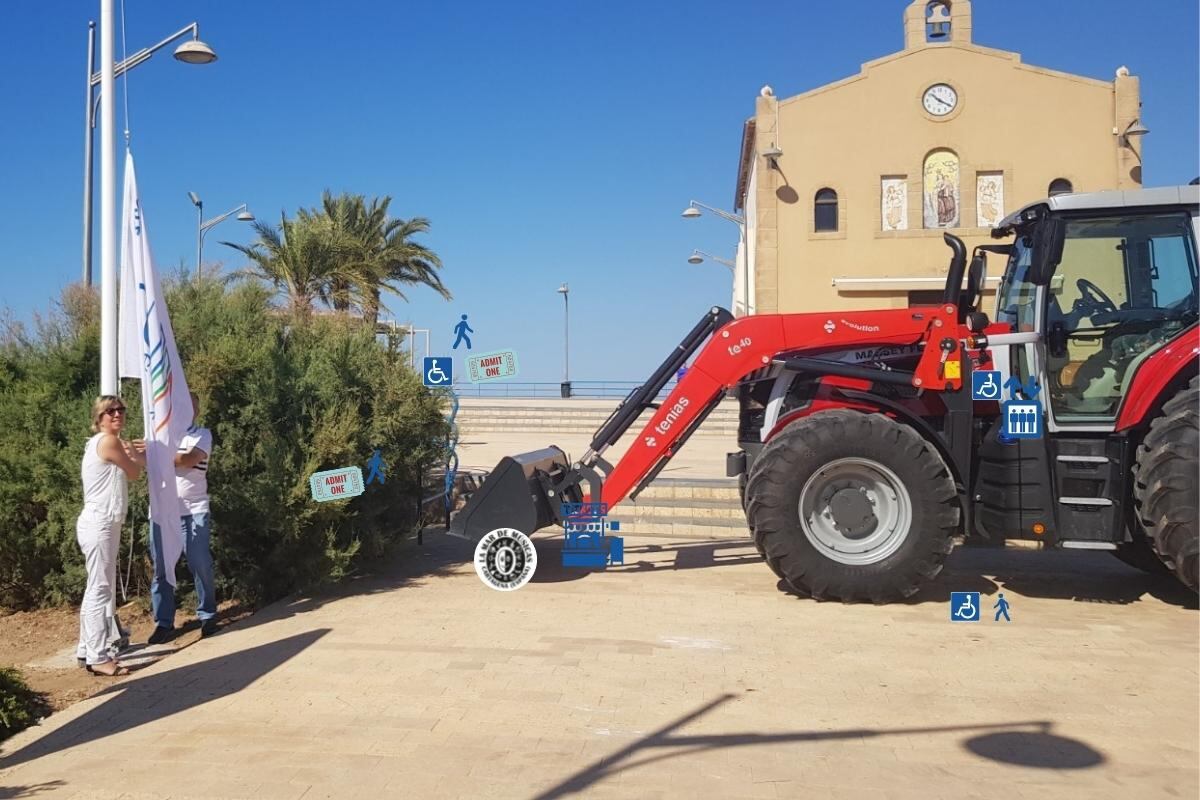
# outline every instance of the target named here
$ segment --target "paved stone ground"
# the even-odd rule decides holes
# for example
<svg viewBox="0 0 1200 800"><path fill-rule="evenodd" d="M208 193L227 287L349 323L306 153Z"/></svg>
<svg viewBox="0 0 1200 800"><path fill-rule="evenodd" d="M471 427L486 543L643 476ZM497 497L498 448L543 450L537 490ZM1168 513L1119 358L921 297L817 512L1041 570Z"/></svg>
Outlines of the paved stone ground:
<svg viewBox="0 0 1200 800"><path fill-rule="evenodd" d="M913 603L881 607L820 604L786 594L744 541L672 543L661 539L628 540L627 565L602 572L561 569L556 538L538 537L540 567L533 583L512 594L490 591L474 576L468 545L439 533L401 553L394 569L328 595L280 603L118 683L96 683L104 691L5 743L0 758L0 797L185 798L461 797L466 798L929 798L1190 798L1198 793L1197 617L1173 582L1132 571L1105 554L981 549L957 551L940 580ZM1000 588L1012 602L1012 622L949 623L948 591Z"/></svg>

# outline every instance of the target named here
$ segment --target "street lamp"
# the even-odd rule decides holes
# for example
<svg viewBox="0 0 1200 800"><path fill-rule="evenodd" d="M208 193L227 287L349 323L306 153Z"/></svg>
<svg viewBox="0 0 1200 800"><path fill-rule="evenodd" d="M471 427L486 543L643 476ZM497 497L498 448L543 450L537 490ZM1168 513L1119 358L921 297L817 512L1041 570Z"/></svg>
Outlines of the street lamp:
<svg viewBox="0 0 1200 800"><path fill-rule="evenodd" d="M571 388L569 378L569 304L568 300L569 290L568 284L565 282L556 290L564 297L564 376L561 388L561 396L565 399L571 397Z"/></svg>
<svg viewBox="0 0 1200 800"><path fill-rule="evenodd" d="M744 217L721 210L693 200L683 212L681 216L686 219L695 219L703 215L700 209L706 210L737 225L739 234L739 253L738 260L742 269L743 285L743 315L750 315L750 301L749 272L746 262L746 221ZM736 277L737 268L735 267L734 272Z"/></svg>
<svg viewBox="0 0 1200 800"><path fill-rule="evenodd" d="M248 211L245 203L227 212L207 221L203 220L203 202L195 192L188 191L188 196L192 203L198 208L197 256L196 279L199 280L201 276L203 239L208 230L230 217L236 214L236 219L245 222L252 222L256 218Z"/></svg>
<svg viewBox="0 0 1200 800"><path fill-rule="evenodd" d="M1139 119L1134 118L1122 132L1118 133L1116 129L1113 130L1114 134L1118 135L1118 141L1119 145L1133 150L1130 137L1139 136L1143 136L1151 132L1141 124Z"/></svg>
<svg viewBox="0 0 1200 800"><path fill-rule="evenodd" d="M100 98L95 88L102 82L102 72L96 72L95 57L95 21L90 21L88 25L88 62L85 116L85 148L83 222L83 279L86 286L92 286L93 161L94 143L93 131L96 125L97 108ZM143 49L113 66L113 79L147 60L157 51L179 38L190 32L193 38L181 44L174 52L175 59L188 64L208 64L218 59L211 47L198 39L198 23L193 23L151 47Z"/></svg>
<svg viewBox="0 0 1200 800"><path fill-rule="evenodd" d="M706 259L725 265L736 275L736 266L734 261L714 256L706 252L694 249L692 253L687 259L688 263L695 265L701 264Z"/></svg>

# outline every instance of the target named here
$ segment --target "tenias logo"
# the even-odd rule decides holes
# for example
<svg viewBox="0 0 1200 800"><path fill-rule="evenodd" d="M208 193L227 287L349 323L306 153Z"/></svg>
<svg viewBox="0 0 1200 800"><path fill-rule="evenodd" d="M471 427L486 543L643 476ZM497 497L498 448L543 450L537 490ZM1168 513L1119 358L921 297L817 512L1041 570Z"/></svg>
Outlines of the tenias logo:
<svg viewBox="0 0 1200 800"><path fill-rule="evenodd" d="M152 343L151 336L153 328L151 319L156 303L151 303L145 314L143 329L143 336L146 368L150 381L151 405L149 415L154 426L153 435L157 436L158 432L168 425L173 411L172 404L173 396L172 391L173 371L162 325L157 325L157 335ZM139 290L145 295L146 288L144 283L138 283Z"/></svg>
<svg viewBox="0 0 1200 800"><path fill-rule="evenodd" d="M689 400L685 397L681 397L679 401L669 410L664 420L656 425L655 430L660 434L665 434L680 417L689 404Z"/></svg>

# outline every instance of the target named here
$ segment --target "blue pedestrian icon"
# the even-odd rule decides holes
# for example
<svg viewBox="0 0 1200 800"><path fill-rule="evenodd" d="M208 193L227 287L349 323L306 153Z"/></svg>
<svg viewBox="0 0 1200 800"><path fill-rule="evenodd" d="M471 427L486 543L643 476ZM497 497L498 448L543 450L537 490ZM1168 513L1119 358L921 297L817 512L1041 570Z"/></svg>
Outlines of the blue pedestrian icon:
<svg viewBox="0 0 1200 800"><path fill-rule="evenodd" d="M972 399L986 401L990 400L995 401L1000 399L1002 386L1001 377L1001 372L996 369L972 372Z"/></svg>
<svg viewBox="0 0 1200 800"><path fill-rule="evenodd" d="M423 361L423 381L425 386L429 387L448 386L452 384L453 361L451 357L425 357Z"/></svg>
<svg viewBox="0 0 1200 800"><path fill-rule="evenodd" d="M1002 614L1007 622L1011 622L1011 618L1009 615L1008 611L1010 604L1005 598L1003 592L999 593L997 602L993 606L993 608L998 609L995 614L994 621L998 622Z"/></svg>
<svg viewBox="0 0 1200 800"><path fill-rule="evenodd" d="M1040 438L1042 434L1042 415L1040 402L1012 400L1002 404L1002 427L1001 436L1005 439L1027 439Z"/></svg>
<svg viewBox="0 0 1200 800"><path fill-rule="evenodd" d="M980 621L980 592L951 592L950 603L951 621Z"/></svg>
<svg viewBox="0 0 1200 800"><path fill-rule="evenodd" d="M383 460L379 449L376 449L368 462L368 474L366 482L369 485L373 480L377 479L381 484L385 484L385 469L386 465Z"/></svg>
<svg viewBox="0 0 1200 800"><path fill-rule="evenodd" d="M465 340L467 351L472 348L471 340L467 334L475 332L469 326L467 322L468 314L463 314L459 323L455 325L454 330L457 337L451 349L457 349L460 343Z"/></svg>

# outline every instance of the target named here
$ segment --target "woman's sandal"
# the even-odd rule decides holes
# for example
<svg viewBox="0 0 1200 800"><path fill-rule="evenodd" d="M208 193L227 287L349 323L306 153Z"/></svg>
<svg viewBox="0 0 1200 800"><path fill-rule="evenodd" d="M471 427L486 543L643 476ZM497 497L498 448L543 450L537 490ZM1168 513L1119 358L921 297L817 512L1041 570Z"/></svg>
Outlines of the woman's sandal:
<svg viewBox="0 0 1200 800"><path fill-rule="evenodd" d="M87 671L93 675L104 677L119 677L131 674L128 668L115 662L102 662L105 663L113 663L115 667L113 672L107 672L95 669L93 665L86 665Z"/></svg>

